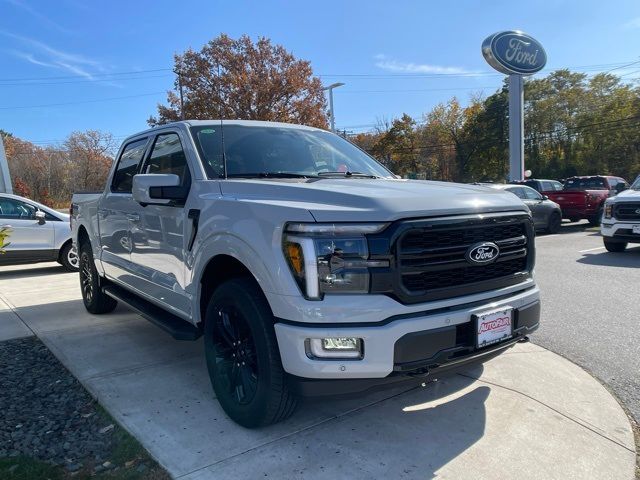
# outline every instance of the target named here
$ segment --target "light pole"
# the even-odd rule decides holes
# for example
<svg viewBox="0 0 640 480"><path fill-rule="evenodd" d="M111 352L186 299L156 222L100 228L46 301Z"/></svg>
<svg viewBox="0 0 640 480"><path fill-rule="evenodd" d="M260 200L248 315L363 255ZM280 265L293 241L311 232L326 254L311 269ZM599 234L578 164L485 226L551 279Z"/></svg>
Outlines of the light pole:
<svg viewBox="0 0 640 480"><path fill-rule="evenodd" d="M341 86L346 85L341 82L337 82L323 88L326 92L328 89L329 95L329 100L330 122L330 127L332 132L335 133L335 120L333 104L333 89Z"/></svg>

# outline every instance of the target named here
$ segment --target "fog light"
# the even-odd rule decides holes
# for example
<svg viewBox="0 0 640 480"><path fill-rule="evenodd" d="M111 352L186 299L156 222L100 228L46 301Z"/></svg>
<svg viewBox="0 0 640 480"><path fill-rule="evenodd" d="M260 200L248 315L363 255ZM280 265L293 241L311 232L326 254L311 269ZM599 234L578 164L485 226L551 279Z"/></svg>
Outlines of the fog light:
<svg viewBox="0 0 640 480"><path fill-rule="evenodd" d="M307 355L313 358L362 358L363 350L363 343L362 339L353 337L332 337L328 338L317 338L307 339L306 345L307 349Z"/></svg>

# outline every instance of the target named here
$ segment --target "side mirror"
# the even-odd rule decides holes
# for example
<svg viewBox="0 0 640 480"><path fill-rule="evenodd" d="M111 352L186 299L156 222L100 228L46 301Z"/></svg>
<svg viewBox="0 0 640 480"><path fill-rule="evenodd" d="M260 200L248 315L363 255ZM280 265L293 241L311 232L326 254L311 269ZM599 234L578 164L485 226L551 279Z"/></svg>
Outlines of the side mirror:
<svg viewBox="0 0 640 480"><path fill-rule="evenodd" d="M545 200L549 200L549 197L546 195L542 195L542 199Z"/></svg>
<svg viewBox="0 0 640 480"><path fill-rule="evenodd" d="M185 188L180 187L180 178L174 174L138 174L133 176L132 195L134 200L144 206L149 205L166 205L178 201L184 201L188 193Z"/></svg>
<svg viewBox="0 0 640 480"><path fill-rule="evenodd" d="M615 193L617 194L628 189L628 188L626 184L621 182L617 184L616 185L614 189Z"/></svg>
<svg viewBox="0 0 640 480"><path fill-rule="evenodd" d="M35 218L38 222L39 225L42 225L46 223L46 219L45 221L46 216L45 212L41 211L42 210L37 210L35 213Z"/></svg>

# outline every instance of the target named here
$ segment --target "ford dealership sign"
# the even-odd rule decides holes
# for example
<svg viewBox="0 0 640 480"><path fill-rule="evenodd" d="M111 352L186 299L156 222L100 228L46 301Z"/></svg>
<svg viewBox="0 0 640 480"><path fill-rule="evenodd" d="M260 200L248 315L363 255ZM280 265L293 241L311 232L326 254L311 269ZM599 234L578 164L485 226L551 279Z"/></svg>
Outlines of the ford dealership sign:
<svg viewBox="0 0 640 480"><path fill-rule="evenodd" d="M504 31L492 35L485 39L482 45L482 52L487 62L494 68L502 73L509 74L531 75L541 70L546 64L547 57L545 51L540 43L530 36L520 31Z"/></svg>

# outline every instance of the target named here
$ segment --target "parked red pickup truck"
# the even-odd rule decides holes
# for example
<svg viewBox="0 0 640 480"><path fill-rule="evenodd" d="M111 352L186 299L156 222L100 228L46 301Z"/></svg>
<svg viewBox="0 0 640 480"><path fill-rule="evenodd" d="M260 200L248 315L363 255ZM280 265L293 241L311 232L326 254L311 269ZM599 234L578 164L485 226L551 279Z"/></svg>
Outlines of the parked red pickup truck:
<svg viewBox="0 0 640 480"><path fill-rule="evenodd" d="M605 200L628 187L628 183L620 177L608 176L579 176L567 178L562 191L547 191L543 192L549 199L559 204L562 210L563 217L575 221L586 219L593 225L600 225Z"/></svg>

